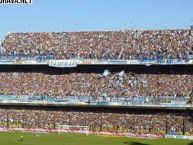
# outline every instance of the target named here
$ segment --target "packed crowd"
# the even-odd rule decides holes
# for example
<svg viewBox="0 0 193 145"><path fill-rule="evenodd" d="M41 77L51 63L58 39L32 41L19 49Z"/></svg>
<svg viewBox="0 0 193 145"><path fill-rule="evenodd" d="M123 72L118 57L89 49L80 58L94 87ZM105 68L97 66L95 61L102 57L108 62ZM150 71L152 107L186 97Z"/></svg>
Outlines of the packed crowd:
<svg viewBox="0 0 193 145"><path fill-rule="evenodd" d="M187 59L188 55L193 55L193 30L179 30L148 30L144 31L140 30L114 31L88 32L58 32L60 33L52 32L48 33L44 32L34 33L11 33L7 34L0 48L1 55L26 55L30 56L45 55L50 55L57 59L68 59L72 58L93 59L161 59L159 58L168 59L166 58L175 59L177 58L182 59Z"/></svg>
<svg viewBox="0 0 193 145"><path fill-rule="evenodd" d="M185 97L189 95L193 88L193 75L191 74L139 74L132 72L124 72L124 71L112 73L106 70L105 70L103 74L97 73L79 73L59 74L39 73L9 72L0 72L0 94L15 95L32 95L30 96L38 95L42 95L63 98L67 96L90 96L99 97L103 96L114 97L130 97L143 96L147 98L164 96L169 97L169 96L176 97Z"/></svg>
<svg viewBox="0 0 193 145"><path fill-rule="evenodd" d="M152 133L156 134L157 133L162 134L169 133L182 134L183 132L189 135L193 135L193 120L192 122L193 117L191 113L151 113L153 112L145 113L118 113L96 112L86 112L66 111L62 110L56 111L49 110L17 109L0 109L0 128L36 128L53 129L57 129L58 125L70 125L89 126L90 131L97 132L95 131L112 132L121 132L144 133Z"/></svg>

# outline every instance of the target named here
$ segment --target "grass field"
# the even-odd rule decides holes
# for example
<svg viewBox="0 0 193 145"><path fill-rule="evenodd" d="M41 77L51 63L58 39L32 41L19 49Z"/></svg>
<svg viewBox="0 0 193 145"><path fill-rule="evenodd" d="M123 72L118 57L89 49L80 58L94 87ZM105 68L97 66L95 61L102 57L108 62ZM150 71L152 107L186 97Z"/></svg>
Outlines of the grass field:
<svg viewBox="0 0 193 145"><path fill-rule="evenodd" d="M78 134L59 134L61 135L55 134L40 134L38 138L35 134L29 133L20 133L16 132L18 133L0 133L0 145L193 145L193 141L187 140L167 139L138 139L134 138L116 137L110 137L91 135L87 136ZM24 141L22 142L19 141L20 136L24 136Z"/></svg>

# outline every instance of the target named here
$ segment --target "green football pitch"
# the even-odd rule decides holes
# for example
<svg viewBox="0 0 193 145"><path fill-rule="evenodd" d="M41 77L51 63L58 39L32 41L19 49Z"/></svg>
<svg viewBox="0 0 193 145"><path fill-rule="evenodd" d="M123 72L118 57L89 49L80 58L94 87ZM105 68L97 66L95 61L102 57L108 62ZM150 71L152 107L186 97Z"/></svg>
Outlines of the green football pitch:
<svg viewBox="0 0 193 145"><path fill-rule="evenodd" d="M41 134L38 136L34 135L36 134L28 133L23 133L16 132L12 133L0 133L0 145L193 145L193 141L189 140L168 139L146 139L136 138L116 137L109 137L103 136L89 135L87 136L79 134ZM23 136L24 139L22 143L20 140L20 136Z"/></svg>

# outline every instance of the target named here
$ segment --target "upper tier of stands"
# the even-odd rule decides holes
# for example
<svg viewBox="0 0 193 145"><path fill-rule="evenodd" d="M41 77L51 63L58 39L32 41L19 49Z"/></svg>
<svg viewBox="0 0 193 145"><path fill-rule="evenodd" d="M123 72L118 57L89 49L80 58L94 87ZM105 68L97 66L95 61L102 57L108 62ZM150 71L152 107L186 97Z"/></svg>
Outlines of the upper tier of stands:
<svg viewBox="0 0 193 145"><path fill-rule="evenodd" d="M133 59L137 60L146 59L186 59L193 54L193 30L189 29L185 30L177 30L148 30L144 31L138 30L116 31L87 32L62 32L56 33L57 32L20 33L11 33L7 34L1 45L0 50L1 55L28 56L33 57L39 55L46 55L53 56L54 59L75 59L73 58L82 59Z"/></svg>

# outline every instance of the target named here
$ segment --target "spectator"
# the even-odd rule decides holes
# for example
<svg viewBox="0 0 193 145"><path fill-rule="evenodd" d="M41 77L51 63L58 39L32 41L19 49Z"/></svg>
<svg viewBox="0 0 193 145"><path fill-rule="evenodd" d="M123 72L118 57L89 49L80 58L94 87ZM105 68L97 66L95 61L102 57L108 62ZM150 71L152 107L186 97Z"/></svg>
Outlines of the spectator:
<svg viewBox="0 0 193 145"><path fill-rule="evenodd" d="M168 58L173 59L186 59L189 54L193 54L193 30L190 29L186 30L177 30L151 30L143 31L139 30L119 31L85 32L63 32L57 33L53 32L47 33L43 32L35 33L9 33L2 44L3 50L0 54L7 55L26 55L32 57L39 55L52 55L56 59L70 59L74 58L93 59L153 59L160 58L164 59Z"/></svg>

